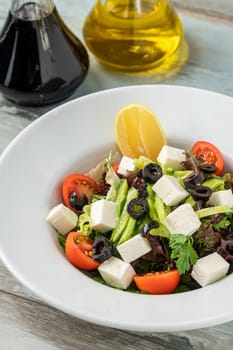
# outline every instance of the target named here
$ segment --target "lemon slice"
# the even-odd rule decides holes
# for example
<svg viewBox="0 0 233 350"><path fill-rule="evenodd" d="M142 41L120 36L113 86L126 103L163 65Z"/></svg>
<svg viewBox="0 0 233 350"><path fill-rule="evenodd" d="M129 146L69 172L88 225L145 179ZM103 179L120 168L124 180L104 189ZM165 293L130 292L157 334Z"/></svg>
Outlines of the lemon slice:
<svg viewBox="0 0 233 350"><path fill-rule="evenodd" d="M116 142L122 154L132 158L136 158L145 153L144 148L142 143L139 129L140 119L141 119L140 112L138 105L134 104L130 104L120 110L117 114L115 118L114 130Z"/></svg>
<svg viewBox="0 0 233 350"><path fill-rule="evenodd" d="M163 145L167 144L167 141L165 133L158 118L150 109L145 106L142 106L141 118L140 119L139 130L141 139L145 152L145 153L150 159L155 161Z"/></svg>
<svg viewBox="0 0 233 350"><path fill-rule="evenodd" d="M149 108L142 104L130 104L119 110L120 111L116 114L114 126L115 140L122 154L132 158L136 158L142 155L149 157L152 161L156 159L163 145L167 143L166 137L159 120L157 117Z"/></svg>

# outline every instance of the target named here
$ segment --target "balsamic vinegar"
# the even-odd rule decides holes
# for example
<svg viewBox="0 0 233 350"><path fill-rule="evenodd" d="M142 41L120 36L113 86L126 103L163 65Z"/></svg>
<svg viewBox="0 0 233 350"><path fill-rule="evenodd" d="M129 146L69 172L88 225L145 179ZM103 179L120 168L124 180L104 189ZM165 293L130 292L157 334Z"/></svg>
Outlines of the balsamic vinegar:
<svg viewBox="0 0 233 350"><path fill-rule="evenodd" d="M59 15L55 6L50 7L42 6L34 2L27 2L14 11L10 11L4 26L0 35L0 90L6 98L16 103L24 105L44 105L57 102L69 96L84 80L88 70L89 64L88 55L85 48L78 38L68 29Z"/></svg>

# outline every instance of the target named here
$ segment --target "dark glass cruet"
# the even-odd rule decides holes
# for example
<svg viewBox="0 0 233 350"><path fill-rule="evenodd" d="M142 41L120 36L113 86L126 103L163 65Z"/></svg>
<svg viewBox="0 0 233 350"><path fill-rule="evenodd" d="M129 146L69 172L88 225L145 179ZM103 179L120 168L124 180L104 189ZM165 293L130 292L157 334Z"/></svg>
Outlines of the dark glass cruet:
<svg viewBox="0 0 233 350"><path fill-rule="evenodd" d="M6 98L18 104L33 106L39 106L57 102L64 99L73 93L76 88L82 83L85 78L88 71L89 63L87 51L82 43L71 31L66 25L59 14L53 1L51 0L35 0L33 1L13 0L6 20L0 35L0 91Z"/></svg>

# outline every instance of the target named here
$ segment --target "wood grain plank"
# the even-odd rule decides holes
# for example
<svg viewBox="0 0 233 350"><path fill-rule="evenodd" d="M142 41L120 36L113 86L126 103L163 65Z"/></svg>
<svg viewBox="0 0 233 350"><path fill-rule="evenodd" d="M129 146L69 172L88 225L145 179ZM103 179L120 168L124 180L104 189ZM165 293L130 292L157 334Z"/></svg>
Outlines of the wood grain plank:
<svg viewBox="0 0 233 350"><path fill-rule="evenodd" d="M68 350L79 349L97 350L95 349L107 350L111 349L120 350L187 350L191 349L188 339L184 340L174 336L173 341L170 338L163 342L158 338L137 334L132 334L122 331L93 325L75 318L73 318L44 304L39 304L20 297L16 297L9 294L0 292L0 309L1 329L0 346L1 350L8 349L17 345L17 349L32 350L31 346L41 346L41 349L59 349L64 349ZM178 338L176 344L174 344L174 338Z"/></svg>
<svg viewBox="0 0 233 350"><path fill-rule="evenodd" d="M70 316L47 305L35 297L31 293L15 280L5 267L0 264L0 317L1 323L0 336L0 349L5 350L4 346L8 345L7 350L15 350L15 344L18 344L19 348L24 350L39 349L65 349L69 350L76 349L94 350L99 349L104 350L111 349L139 350L143 349L147 350L177 350L206 349L219 350L221 346L225 350L232 350L232 333L233 321L224 325L186 332L164 333L147 333L129 332L98 326Z"/></svg>
<svg viewBox="0 0 233 350"><path fill-rule="evenodd" d="M129 332L95 325L67 315L44 304L18 296L13 295L0 291L0 315L1 325L0 350L15 350L15 344L17 344L17 349L29 350L34 349L60 349L71 350L75 349L96 350L107 350L111 349L118 350L189 350L196 349L200 350L205 349L219 350L221 347L225 350L232 350L232 330L233 322L221 326L187 332L167 333L143 333Z"/></svg>
<svg viewBox="0 0 233 350"><path fill-rule="evenodd" d="M27 108L23 107L16 106L0 97L0 154L6 147L18 134L20 132L41 114L38 110L31 110Z"/></svg>
<svg viewBox="0 0 233 350"><path fill-rule="evenodd" d="M182 9L191 13L202 15L204 14L208 17L212 17L221 19L229 22L233 22L233 4L232 0L191 0L187 1L179 0L170 0L170 3L178 9ZM77 13L77 18L80 18L78 11L82 12L85 17L87 13L92 7L95 4L96 0L86 0L85 2L82 0L70 0L68 5L67 0L57 0L56 3L57 8L61 10L61 14L67 17L74 18L74 8ZM0 17L3 21L6 17L10 7L10 3L6 5L5 0L0 0Z"/></svg>
<svg viewBox="0 0 233 350"><path fill-rule="evenodd" d="M0 17L1 21L5 20L8 14L10 7L10 2L6 5L5 1L1 0L0 3Z"/></svg>
<svg viewBox="0 0 233 350"><path fill-rule="evenodd" d="M220 20L218 21L223 21L233 25L233 1L231 0L204 0L206 1L200 0L191 0L187 1L179 0L170 0L171 4L178 9L187 11L190 15L193 14L198 15L202 17L204 16Z"/></svg>
<svg viewBox="0 0 233 350"><path fill-rule="evenodd" d="M18 297L29 298L27 299L33 300L42 301L38 298L32 293L16 279L15 278L2 263L0 259L0 292L5 292L12 295L12 296L16 295Z"/></svg>

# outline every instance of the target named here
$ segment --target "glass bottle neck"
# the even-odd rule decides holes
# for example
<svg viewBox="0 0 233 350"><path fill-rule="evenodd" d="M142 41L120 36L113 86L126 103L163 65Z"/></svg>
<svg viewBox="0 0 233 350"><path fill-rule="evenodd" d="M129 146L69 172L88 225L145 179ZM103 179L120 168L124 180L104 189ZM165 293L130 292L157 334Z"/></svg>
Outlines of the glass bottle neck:
<svg viewBox="0 0 233 350"><path fill-rule="evenodd" d="M49 15L51 14L53 10L55 5L53 0L31 0L33 1L27 0L12 0L11 7L11 11L12 15L24 20L30 20L28 21L36 20Z"/></svg>

